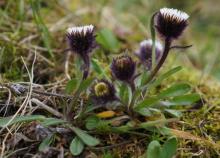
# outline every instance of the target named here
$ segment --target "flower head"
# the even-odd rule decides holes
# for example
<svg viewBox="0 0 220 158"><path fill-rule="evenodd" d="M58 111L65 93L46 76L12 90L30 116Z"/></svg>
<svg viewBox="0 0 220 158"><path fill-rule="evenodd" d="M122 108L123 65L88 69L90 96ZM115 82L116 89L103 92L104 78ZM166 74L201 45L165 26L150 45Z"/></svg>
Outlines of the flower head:
<svg viewBox="0 0 220 158"><path fill-rule="evenodd" d="M92 25L86 25L88 26L72 27L68 28L67 31L67 37L69 45L71 50L76 53L81 57L84 62L83 71L83 79L85 79L88 77L90 66L90 60L89 53L91 53L93 49L97 46L95 39L94 30L94 26Z"/></svg>
<svg viewBox="0 0 220 158"><path fill-rule="evenodd" d="M189 15L187 13L180 11L176 9L165 8L161 8L156 17L156 26L157 30L160 34L162 37L172 39L177 39L182 33L185 29L188 24L187 20L189 17Z"/></svg>
<svg viewBox="0 0 220 158"><path fill-rule="evenodd" d="M148 70L150 70L152 66L152 47L153 43L151 39L147 39L149 40L143 40L140 44L139 48L135 53L139 58L142 63L146 65ZM157 63L161 56L162 55L163 47L159 41L156 41L155 44L156 61Z"/></svg>
<svg viewBox="0 0 220 158"><path fill-rule="evenodd" d="M128 82L132 80L134 76L136 67L136 63L133 61L131 57L125 54L124 54L122 55L121 55L113 59L111 66L111 71L113 75L113 76L122 81L126 81Z"/></svg>
<svg viewBox="0 0 220 158"><path fill-rule="evenodd" d="M92 86L91 91L91 96L93 100L97 103L102 104L104 104L108 102L112 101L116 99L115 93L115 89L113 85L108 81L104 79L96 81L96 83Z"/></svg>
<svg viewBox="0 0 220 158"><path fill-rule="evenodd" d="M92 25L85 25L87 26L72 27L68 28L67 31L67 37L69 45L72 51L78 54L83 57L84 56L91 52L96 46L96 44L94 32L94 26Z"/></svg>

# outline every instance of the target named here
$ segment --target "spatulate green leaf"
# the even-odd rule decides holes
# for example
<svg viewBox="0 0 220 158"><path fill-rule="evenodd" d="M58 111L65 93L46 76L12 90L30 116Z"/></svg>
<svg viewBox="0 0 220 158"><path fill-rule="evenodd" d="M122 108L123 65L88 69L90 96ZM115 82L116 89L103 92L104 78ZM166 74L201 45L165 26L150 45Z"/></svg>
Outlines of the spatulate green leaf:
<svg viewBox="0 0 220 158"><path fill-rule="evenodd" d="M163 157L164 158L171 158L175 155L177 148L177 139L174 137L170 138L163 144L163 145L162 149L161 154Z"/></svg>
<svg viewBox="0 0 220 158"><path fill-rule="evenodd" d="M95 146L99 144L101 142L99 140L91 136L84 131L78 128L72 126L71 128L76 134L86 145L91 146Z"/></svg>
<svg viewBox="0 0 220 158"><path fill-rule="evenodd" d="M92 130L96 128L100 121L100 119L99 118L95 116L92 116L86 119L86 127L88 130Z"/></svg>
<svg viewBox="0 0 220 158"><path fill-rule="evenodd" d="M50 126L55 125L66 123L68 122L66 121L61 119L53 118L47 118L42 122L41 123L42 125L46 127Z"/></svg>
<svg viewBox="0 0 220 158"><path fill-rule="evenodd" d="M41 143L38 148L38 150L42 152L46 150L46 148L50 146L50 145L53 141L54 137L54 135L49 135L51 136L46 137Z"/></svg>
<svg viewBox="0 0 220 158"><path fill-rule="evenodd" d="M177 83L179 84L175 84L163 91L159 94L159 97L164 98L169 97L173 97L182 95L190 91L191 89L190 85L189 85L185 83Z"/></svg>
<svg viewBox="0 0 220 158"><path fill-rule="evenodd" d="M41 115L30 115L26 116L17 116L12 120L13 117L9 117L1 118L0 121L0 127L10 126L11 125L17 123L27 122L36 121L36 120L41 121L45 120L45 117Z"/></svg>
<svg viewBox="0 0 220 158"><path fill-rule="evenodd" d="M161 85L161 82L169 77L174 74L181 70L182 68L183 67L180 66L176 67L159 76L158 77L152 84L150 84L148 88L150 89L150 88L158 86L160 83Z"/></svg>
<svg viewBox="0 0 220 158"><path fill-rule="evenodd" d="M72 155L76 156L82 153L82 152L84 148L84 144L80 138L76 136L72 141L70 145L70 151Z"/></svg>
<svg viewBox="0 0 220 158"><path fill-rule="evenodd" d="M129 104L132 98L130 97L132 97L132 93L131 90L126 84L122 83L119 88L119 94L120 98L124 104Z"/></svg>
<svg viewBox="0 0 220 158"><path fill-rule="evenodd" d="M135 109L139 109L148 107L154 104L159 101L160 98L156 97L150 97L152 98L148 98L142 101L135 106L134 107Z"/></svg>
<svg viewBox="0 0 220 158"><path fill-rule="evenodd" d="M161 152L161 146L159 142L155 140L149 143L151 144L148 145L147 152L147 158L160 158Z"/></svg>
<svg viewBox="0 0 220 158"><path fill-rule="evenodd" d="M181 105L191 105L197 101L201 99L200 98L199 94L186 94L188 95L177 96L167 102L164 102L166 106L170 106Z"/></svg>

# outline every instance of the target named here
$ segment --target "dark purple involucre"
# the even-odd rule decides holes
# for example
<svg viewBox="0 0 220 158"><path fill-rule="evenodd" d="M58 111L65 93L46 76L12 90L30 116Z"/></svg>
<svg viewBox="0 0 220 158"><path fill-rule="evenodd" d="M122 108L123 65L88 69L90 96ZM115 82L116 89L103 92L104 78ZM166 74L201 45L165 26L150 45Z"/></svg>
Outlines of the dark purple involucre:
<svg viewBox="0 0 220 158"><path fill-rule="evenodd" d="M128 82L132 80L134 76L136 67L136 63L133 61L131 57L125 54L122 55L117 57L113 59L111 66L111 71L113 76L119 80L123 81L127 81Z"/></svg>

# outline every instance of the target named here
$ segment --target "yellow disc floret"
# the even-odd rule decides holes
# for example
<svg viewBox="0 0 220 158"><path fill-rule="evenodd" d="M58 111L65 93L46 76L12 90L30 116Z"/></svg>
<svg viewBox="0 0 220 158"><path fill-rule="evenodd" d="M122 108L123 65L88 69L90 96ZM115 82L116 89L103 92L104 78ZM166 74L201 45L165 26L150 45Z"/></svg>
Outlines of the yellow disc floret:
<svg viewBox="0 0 220 158"><path fill-rule="evenodd" d="M97 83L94 88L95 94L95 95L99 97L102 96L103 96L109 93L109 88L107 84L103 82L99 82L101 83Z"/></svg>

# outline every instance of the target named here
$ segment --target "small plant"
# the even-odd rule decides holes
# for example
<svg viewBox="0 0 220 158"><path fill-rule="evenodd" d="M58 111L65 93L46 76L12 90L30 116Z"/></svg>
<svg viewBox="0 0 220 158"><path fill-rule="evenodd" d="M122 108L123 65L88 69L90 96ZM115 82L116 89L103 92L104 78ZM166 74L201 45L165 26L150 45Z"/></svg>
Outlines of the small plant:
<svg viewBox="0 0 220 158"><path fill-rule="evenodd" d="M161 147L160 142L154 140L148 146L147 153L147 157L158 158L163 157L170 158L175 154L177 146L177 142L176 138L170 138L172 134L171 129L167 126L169 122L173 122L181 116L180 110L182 105L191 105L200 99L199 95L195 93L190 93L191 87L186 83L175 83L167 88L163 88L157 91L157 87L166 79L182 69L180 66L174 68L164 73L157 75L167 58L171 49L180 48L186 48L189 46L173 46L172 42L180 37L188 24L187 20L189 16L185 13L175 9L163 8L154 14L151 21L151 29L152 39L144 40L140 43L140 47L135 53L139 60L135 60L131 54L127 53L121 54L113 59L108 69L103 68L97 60L91 58L91 54L97 46L95 31L93 25L68 28L66 34L70 51L79 57L79 60L75 60L75 67L77 72L73 78L67 83L66 90L70 95L63 94L58 96L68 99L65 100L65 106L57 113L61 113L59 118L48 118L41 115L19 116L0 119L0 127L4 128L12 124L36 120L45 128L49 128L52 126L57 126L71 130L72 134L71 141L69 141L70 152L74 155L81 155L86 145L90 148L103 144L102 140L98 139L100 134L106 134L113 133L139 136L147 140L151 134L155 133L166 136L168 139ZM54 132L46 137L39 146L40 151L53 143L53 140L58 132ZM163 47L155 38L155 32L159 33L164 45ZM22 93L19 88L15 88L17 92ZM80 65L80 59L84 64Z"/></svg>
<svg viewBox="0 0 220 158"><path fill-rule="evenodd" d="M169 138L161 147L160 143L156 140L153 141L149 143L148 148L146 153L146 157L149 158L171 158L175 155L177 148L177 142L176 138L171 138L173 137Z"/></svg>

